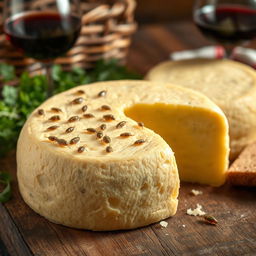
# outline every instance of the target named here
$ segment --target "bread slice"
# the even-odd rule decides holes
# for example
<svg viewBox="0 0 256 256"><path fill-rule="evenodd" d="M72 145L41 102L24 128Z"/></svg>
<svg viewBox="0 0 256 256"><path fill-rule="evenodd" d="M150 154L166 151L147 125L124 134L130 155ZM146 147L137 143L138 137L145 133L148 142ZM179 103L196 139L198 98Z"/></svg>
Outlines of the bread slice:
<svg viewBox="0 0 256 256"><path fill-rule="evenodd" d="M208 97L222 109L228 119L230 131L229 130L230 140L230 159L233 160L240 154L244 147L256 140L256 72L251 67L234 61L223 59L224 60L201 59L191 59L193 60L167 61L159 64L150 70L146 77L147 80L158 82L167 82L196 90L204 94Z"/></svg>
<svg viewBox="0 0 256 256"><path fill-rule="evenodd" d="M231 184L245 186L256 186L256 142L253 143L246 147L240 155L231 166L228 172L228 180Z"/></svg>

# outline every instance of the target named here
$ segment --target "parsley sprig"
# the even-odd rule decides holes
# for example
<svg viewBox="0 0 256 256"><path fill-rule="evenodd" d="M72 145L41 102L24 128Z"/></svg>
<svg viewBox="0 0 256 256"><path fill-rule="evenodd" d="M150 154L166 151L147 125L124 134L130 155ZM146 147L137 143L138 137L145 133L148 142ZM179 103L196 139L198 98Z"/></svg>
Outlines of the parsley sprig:
<svg viewBox="0 0 256 256"><path fill-rule="evenodd" d="M10 187L11 178L10 174L2 172L0 172L0 183L4 184L5 188L4 189L2 192L0 190L0 202L3 203L7 202L11 197L11 185Z"/></svg>

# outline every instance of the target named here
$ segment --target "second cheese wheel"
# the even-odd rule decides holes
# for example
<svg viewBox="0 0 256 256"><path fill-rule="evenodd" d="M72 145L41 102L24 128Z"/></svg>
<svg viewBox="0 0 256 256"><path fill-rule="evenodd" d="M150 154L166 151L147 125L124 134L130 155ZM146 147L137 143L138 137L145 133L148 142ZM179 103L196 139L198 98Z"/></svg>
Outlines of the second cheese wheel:
<svg viewBox="0 0 256 256"><path fill-rule="evenodd" d="M168 61L161 63L150 70L146 77L147 80L162 82L168 82L196 90L206 95L212 100L223 110L229 121L230 135L230 146L231 150L230 155L230 159L234 160L245 146L256 140L256 73L251 67L234 61L227 60L191 59L193 60L172 61Z"/></svg>

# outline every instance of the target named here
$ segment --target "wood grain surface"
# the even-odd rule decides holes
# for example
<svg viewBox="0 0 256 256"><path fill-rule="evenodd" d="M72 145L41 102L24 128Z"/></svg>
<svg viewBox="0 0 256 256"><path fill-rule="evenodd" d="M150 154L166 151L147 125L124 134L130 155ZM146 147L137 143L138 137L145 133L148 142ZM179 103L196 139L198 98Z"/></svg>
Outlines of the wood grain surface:
<svg viewBox="0 0 256 256"><path fill-rule="evenodd" d="M12 200L0 206L0 255L19 256L101 256L160 255L187 255L256 255L256 188L233 187L228 184L218 188L185 183L181 183L178 212L175 216L166 220L169 224L165 229L157 223L143 228L128 231L106 232L96 232L73 229L51 223L31 210L24 202L19 194L16 175L15 152L3 159L0 159L0 169L12 173L13 180L12 184L13 192ZM196 48L207 44L206 40L202 38L192 24L188 22L174 23L168 26L156 26L142 27L135 36L128 60L129 66L144 74L151 67L157 63L168 58L169 53L173 51L191 48ZM201 204L204 211L212 215L218 220L218 224L214 226L205 223L201 217L194 217L186 214L187 208L196 208L197 203ZM197 189L203 191L202 195L194 196L190 194L191 189Z"/></svg>
<svg viewBox="0 0 256 256"><path fill-rule="evenodd" d="M142 22L153 23L158 22L169 22L174 20L178 20L185 19L192 16L193 5L195 1L193 0L157 0L159 1L153 0L139 0L138 2L137 0L136 16L137 20L141 23Z"/></svg>

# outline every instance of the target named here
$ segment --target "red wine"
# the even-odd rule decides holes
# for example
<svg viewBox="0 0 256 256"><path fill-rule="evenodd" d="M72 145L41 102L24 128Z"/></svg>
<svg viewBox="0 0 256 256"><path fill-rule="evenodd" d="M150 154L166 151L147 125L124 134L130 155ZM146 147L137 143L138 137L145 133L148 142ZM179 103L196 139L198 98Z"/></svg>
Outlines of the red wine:
<svg viewBox="0 0 256 256"><path fill-rule="evenodd" d="M60 14L53 12L26 12L13 17L5 21L4 30L8 40L16 47L23 50L24 54L35 59L44 60L52 59L62 55L68 51L74 44L80 32L81 25L79 17L73 16L61 16Z"/></svg>
<svg viewBox="0 0 256 256"><path fill-rule="evenodd" d="M256 10L241 6L235 5L221 5L216 8L212 5L208 5L203 7L196 12L194 19L196 24L204 35L215 41L223 43L228 43L235 44L250 40L256 37Z"/></svg>

